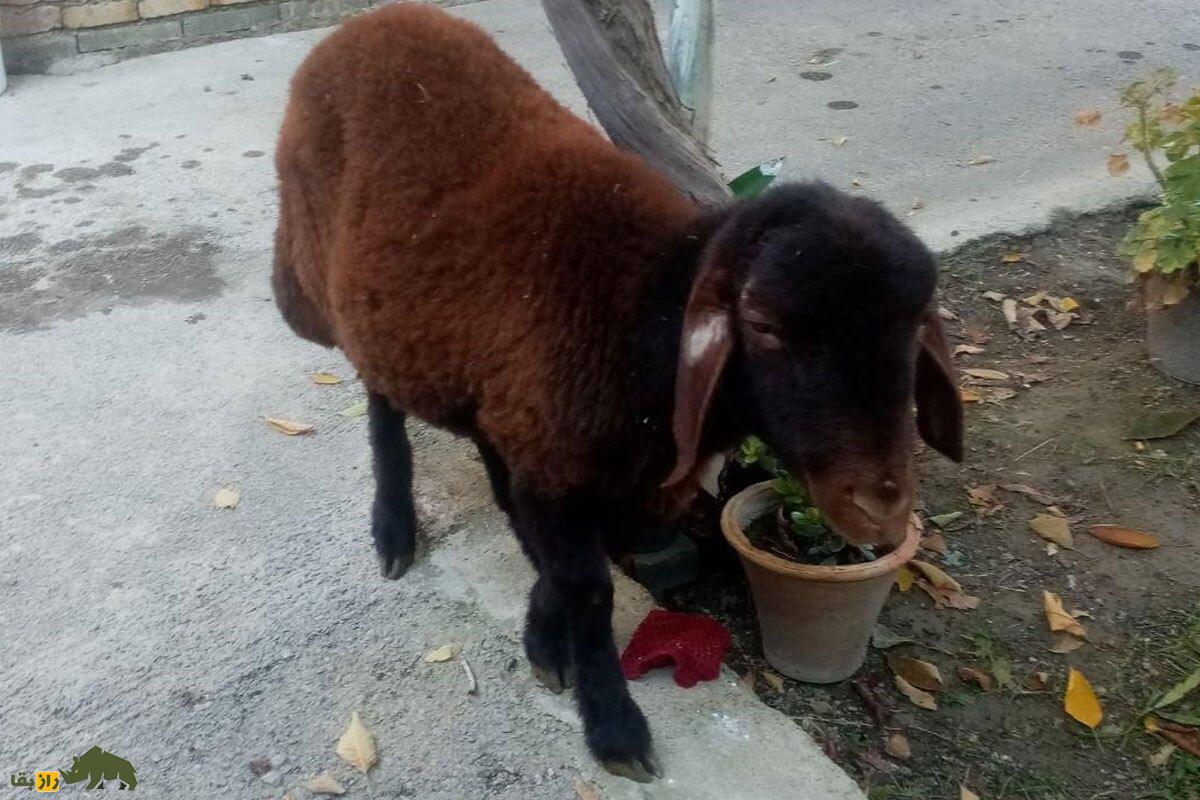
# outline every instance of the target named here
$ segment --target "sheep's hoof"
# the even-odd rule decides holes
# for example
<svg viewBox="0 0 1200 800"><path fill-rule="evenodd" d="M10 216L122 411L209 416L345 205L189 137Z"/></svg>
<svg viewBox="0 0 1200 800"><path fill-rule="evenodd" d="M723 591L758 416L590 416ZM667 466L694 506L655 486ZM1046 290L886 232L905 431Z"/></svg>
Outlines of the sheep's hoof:
<svg viewBox="0 0 1200 800"><path fill-rule="evenodd" d="M566 675L561 675L557 669L547 669L531 663L531 671L534 678L545 687L555 694L560 694L573 684L573 675L568 671Z"/></svg>
<svg viewBox="0 0 1200 800"><path fill-rule="evenodd" d="M382 555L378 556L382 575L385 579L392 580L398 579L404 575L412 564L415 557L411 554L386 556Z"/></svg>
<svg viewBox="0 0 1200 800"><path fill-rule="evenodd" d="M605 760L601 762L604 769L614 775L642 783L651 783L656 777L661 778L663 773L653 748L649 748L643 755L632 757L627 760Z"/></svg>

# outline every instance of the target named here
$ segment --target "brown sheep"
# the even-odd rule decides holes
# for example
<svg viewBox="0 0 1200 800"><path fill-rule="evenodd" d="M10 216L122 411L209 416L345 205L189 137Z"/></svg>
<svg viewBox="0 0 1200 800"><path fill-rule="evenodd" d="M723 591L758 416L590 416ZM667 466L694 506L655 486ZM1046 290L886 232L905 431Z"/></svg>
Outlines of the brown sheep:
<svg viewBox="0 0 1200 800"><path fill-rule="evenodd" d="M659 773L646 720L627 693L611 631L612 587L607 558L669 494L686 498L702 460L751 432L761 434L807 483L833 525L852 542L895 541L912 504L912 399L918 402L917 427L929 442L952 458L961 458L961 409L932 300L937 270L926 249L882 207L817 184L782 187L756 199L704 214L649 168L560 106L476 27L428 6L389 6L349 21L314 49L295 76L277 153L281 203L273 281L282 315L300 336L345 351L367 387L377 486L371 526L386 577L399 577L412 562L415 536L406 412L475 440L497 496L539 575L531 594L524 644L536 676L556 692L578 676L578 698L589 747L608 769L641 781Z"/></svg>

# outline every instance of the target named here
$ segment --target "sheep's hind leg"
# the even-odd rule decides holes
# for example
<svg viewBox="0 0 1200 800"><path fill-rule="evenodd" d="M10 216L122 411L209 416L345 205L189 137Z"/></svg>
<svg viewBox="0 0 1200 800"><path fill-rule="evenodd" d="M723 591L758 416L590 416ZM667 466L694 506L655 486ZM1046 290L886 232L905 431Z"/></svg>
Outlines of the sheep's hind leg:
<svg viewBox="0 0 1200 800"><path fill-rule="evenodd" d="M578 497L552 499L517 490L513 499L522 532L537 555L539 579L532 595L526 639L527 649L536 671L540 654L529 647L531 630L537 643L545 643L537 637L552 634L560 647L565 638L577 672L576 700L584 723L586 740L591 752L610 773L645 783L662 774L652 744L648 723L628 692L612 633L613 587L604 544L604 520L614 517L605 503ZM547 626L546 619L562 621Z"/></svg>
<svg viewBox="0 0 1200 800"><path fill-rule="evenodd" d="M383 576L388 579L399 579L414 561L416 534L416 518L412 490L412 453L405 430L405 413L393 407L383 395L369 391L368 405L370 440L372 446L376 487L372 516L372 533Z"/></svg>

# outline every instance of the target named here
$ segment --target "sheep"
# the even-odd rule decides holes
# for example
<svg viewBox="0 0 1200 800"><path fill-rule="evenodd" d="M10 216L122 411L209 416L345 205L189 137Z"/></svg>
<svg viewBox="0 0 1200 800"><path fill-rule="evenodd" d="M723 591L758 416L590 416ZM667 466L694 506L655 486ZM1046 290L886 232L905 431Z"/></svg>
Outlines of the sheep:
<svg viewBox="0 0 1200 800"><path fill-rule="evenodd" d="M912 507L913 402L920 436L950 458L962 459L962 410L935 303L936 263L919 240L881 206L818 183L786 185L753 199L703 211L637 157L621 151L550 97L479 28L431 7L401 3L349 20L313 50L294 77L276 156L281 198L272 283L282 316L300 337L344 351L366 386L376 485L371 527L385 578L399 578L413 562L415 535L408 414L469 438L477 445L494 493L537 573L529 604L523 643L535 677L556 693L574 682L588 747L608 771L644 782L661 775L647 722L625 686L611 629L613 591L608 561L640 527L691 497L703 461L751 432L761 435L807 483L833 527L852 542L895 542Z"/></svg>

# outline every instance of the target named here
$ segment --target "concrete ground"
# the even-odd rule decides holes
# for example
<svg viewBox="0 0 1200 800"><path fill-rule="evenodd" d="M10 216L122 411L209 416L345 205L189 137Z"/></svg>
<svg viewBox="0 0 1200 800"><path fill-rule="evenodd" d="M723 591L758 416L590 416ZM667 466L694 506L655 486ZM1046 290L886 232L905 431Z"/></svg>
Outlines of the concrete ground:
<svg viewBox="0 0 1200 800"><path fill-rule="evenodd" d="M663 673L633 685L652 722L669 778L648 787L609 778L587 757L569 697L551 696L532 682L521 658L518 633L529 572L487 497L481 468L467 450L443 434L416 425L418 486L429 551L403 582L379 580L367 532L370 483L364 419L338 414L362 397L357 382L317 387L307 375L318 369L354 376L340 356L296 340L279 320L267 285L275 202L270 155L290 73L323 31L310 31L153 56L74 76L15 78L0 105L0 495L0 773L57 768L95 744L131 760L150 797L279 797L319 770L331 770L358 795L433 798L565 798L577 777L596 782L605 798L853 798L859 792L798 728L738 687L732 674L691 690L677 689ZM1107 177L1103 158L1120 140L1116 87L1150 67L1172 64L1192 80L1200 76L1200 20L1187 1L873 3L869 21L852 3L758 1L720 6L714 150L730 173L767 157L788 155L787 178L820 176L846 188L854 181L904 214L920 198L910 222L939 249L987 231L1037 226L1059 205L1076 210L1121 201L1146 190L1145 176ZM578 111L583 106L534 0L493 0L455 10L485 26L554 93ZM367 784L338 762L332 744L353 709L377 735L382 761ZM461 643L480 685L472 697L460 664L425 664L420 654L443 643ZM626 637L650 602L622 580L618 629ZM265 414L312 422L315 434L291 439L266 428ZM1074 129L1070 115L1083 106L1106 110L1099 129ZM225 485L243 494L235 510L212 509L212 494ZM269 757L273 771L256 778L247 762Z"/></svg>

